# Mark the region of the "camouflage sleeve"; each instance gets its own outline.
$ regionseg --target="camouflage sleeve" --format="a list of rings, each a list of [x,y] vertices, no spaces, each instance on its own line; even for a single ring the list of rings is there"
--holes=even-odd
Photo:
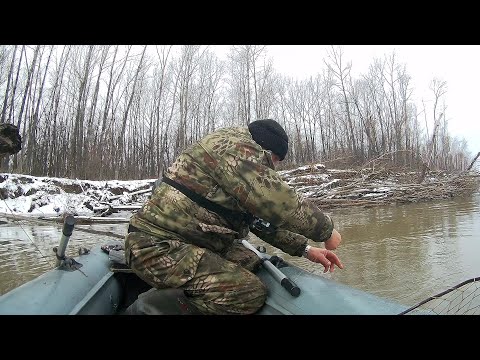
[[[291,232],[287,230],[280,229],[272,233],[268,233],[254,229],[251,231],[262,240],[292,256],[302,256],[305,248],[309,240],[304,236],[296,233]]]
[[[222,158],[223,164],[217,167],[219,183],[239,201],[240,205],[256,216],[261,218],[280,228],[296,233],[317,242],[323,242],[329,238],[333,230],[333,223],[330,218],[318,209],[314,204],[303,198],[281,178],[275,170],[266,164],[272,164],[269,152],[263,152],[263,156],[256,157],[257,161],[251,157],[246,159],[228,152]]]

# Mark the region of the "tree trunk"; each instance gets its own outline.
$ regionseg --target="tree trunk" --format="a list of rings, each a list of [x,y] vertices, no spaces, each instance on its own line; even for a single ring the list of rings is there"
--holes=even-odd
[[[476,161],[480,155],[480,152],[478,152],[476,156],[471,163],[467,169],[467,171],[471,170],[471,169]]]

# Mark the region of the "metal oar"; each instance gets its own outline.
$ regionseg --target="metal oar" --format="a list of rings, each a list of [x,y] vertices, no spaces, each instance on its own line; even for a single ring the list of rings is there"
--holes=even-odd
[[[242,238],[242,244],[247,248],[253,251],[262,261],[263,266],[276,280],[280,282],[281,286],[285,288],[292,296],[297,297],[299,296],[301,291],[299,287],[286,277],[286,275],[270,262],[268,258],[257,250],[257,249],[246,240]]]

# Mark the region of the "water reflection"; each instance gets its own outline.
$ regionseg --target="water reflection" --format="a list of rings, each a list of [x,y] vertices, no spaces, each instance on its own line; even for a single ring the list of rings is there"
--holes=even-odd
[[[480,220],[480,194],[469,197],[424,203],[377,207],[338,209],[330,212],[342,236],[342,245],[336,251],[346,268],[324,275],[322,266],[312,263],[304,258],[292,257],[257,240],[253,242],[267,246],[268,251],[312,272],[378,295],[396,300],[408,305],[412,305],[472,277],[480,276]],[[61,226],[57,224],[28,225],[9,222],[0,226],[0,295],[32,279],[53,267],[55,258],[52,248],[58,245],[61,233]],[[115,225],[76,226],[67,249],[67,255],[74,256],[80,247],[89,247],[115,238],[77,231],[83,227],[124,235],[127,224]]]

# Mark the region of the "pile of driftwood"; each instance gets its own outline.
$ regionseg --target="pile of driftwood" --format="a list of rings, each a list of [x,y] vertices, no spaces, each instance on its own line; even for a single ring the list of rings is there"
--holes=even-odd
[[[355,206],[369,207],[373,206],[398,203],[421,202],[450,198],[471,194],[479,189],[480,177],[479,172],[469,171],[459,174],[450,174],[438,171],[420,172],[402,171],[390,168],[367,168],[343,170],[339,169],[328,169],[322,164],[304,166],[290,170],[279,171],[279,175],[302,196],[311,200],[320,208],[324,210],[335,208]],[[38,179],[43,185],[36,190],[32,188],[24,194],[12,185],[7,188],[0,188],[0,198],[15,198],[23,195],[31,195],[40,190],[50,193],[64,192],[70,194],[82,194],[82,204],[93,212],[92,216],[76,216],[77,224],[106,223],[127,223],[131,214],[140,208],[150,195],[154,184],[154,180],[139,181],[132,184],[115,181],[98,183],[79,180],[63,182],[52,179]],[[63,222],[62,213],[55,216],[37,216],[37,220]],[[22,220],[31,219],[32,215],[11,215],[6,214],[2,216]],[[32,181],[29,176],[17,176],[13,180],[20,183]],[[0,183],[10,180],[8,174],[0,178]]]
[[[472,171],[456,174],[449,174],[439,171],[431,171],[424,174],[417,172],[394,172],[388,169],[332,170],[327,169],[322,165],[310,165],[290,171],[281,172],[282,177],[303,196],[310,199],[318,206],[323,209],[353,206],[372,206],[395,203],[421,202],[455,197],[470,194],[478,190],[480,181],[480,175]]]

